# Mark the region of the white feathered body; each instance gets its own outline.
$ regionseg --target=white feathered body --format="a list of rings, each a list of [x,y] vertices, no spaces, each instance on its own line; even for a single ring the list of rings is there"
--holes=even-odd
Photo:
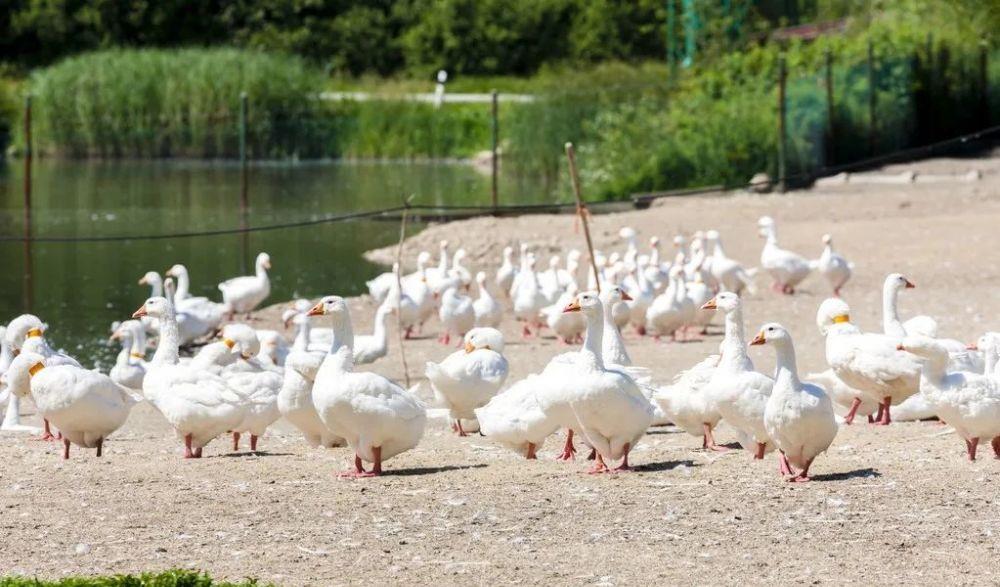
[[[98,441],[109,436],[124,424],[135,401],[126,389],[104,374],[68,365],[47,366],[31,378],[31,394],[40,414],[63,433],[73,444],[88,448],[96,447]]]
[[[436,398],[439,404],[449,409],[453,419],[471,419],[475,417],[474,411],[488,403],[505,382],[508,374],[508,362],[502,355],[490,349],[476,349],[471,352],[457,351],[440,363],[427,362],[425,374],[430,382]]]

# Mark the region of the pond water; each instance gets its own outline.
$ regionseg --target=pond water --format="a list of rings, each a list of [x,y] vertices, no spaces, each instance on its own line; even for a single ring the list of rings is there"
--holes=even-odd
[[[364,281],[385,269],[362,260],[362,252],[398,240],[398,222],[364,220],[234,235],[111,242],[37,242],[30,248],[33,277],[29,283],[23,278],[27,261],[23,242],[0,242],[0,322],[29,309],[50,324],[49,339],[88,365],[108,369],[117,350],[106,345],[111,321],[127,319],[146,297],[149,289],[136,283],[147,270],[162,272],[176,262],[188,266],[193,294],[221,300],[216,284],[232,276],[251,274],[253,259],[259,251],[268,251],[273,261],[271,297],[264,304],[334,293],[350,296],[364,291]],[[239,165],[226,162],[170,161],[89,161],[37,160],[33,172],[33,234],[38,237],[163,234],[239,227],[240,173]],[[460,163],[324,163],[261,163],[250,167],[250,227],[320,218],[328,215],[398,206],[405,195],[414,194],[414,204],[487,205],[490,198],[490,178]],[[23,235],[23,162],[15,160],[0,165],[0,235]],[[500,195],[502,203],[532,203],[552,201],[552,192],[538,180],[502,177]]]

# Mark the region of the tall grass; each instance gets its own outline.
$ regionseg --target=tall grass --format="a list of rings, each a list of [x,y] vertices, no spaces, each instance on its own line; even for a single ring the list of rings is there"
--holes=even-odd
[[[205,49],[151,50],[110,50],[73,57],[36,73],[29,82],[34,99],[38,146],[44,151],[75,156],[175,156],[214,157],[234,154],[238,148],[238,118],[240,93],[246,91],[250,103],[248,140],[253,153],[259,156],[290,155],[292,146],[309,154],[322,150],[322,136],[318,136],[314,125],[302,124],[298,121],[313,118],[317,111],[316,93],[323,87],[324,78],[297,57],[230,49]]]

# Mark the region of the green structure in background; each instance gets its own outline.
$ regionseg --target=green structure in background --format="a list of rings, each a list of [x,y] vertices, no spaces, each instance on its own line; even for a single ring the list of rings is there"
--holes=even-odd
[[[698,6],[699,0],[681,0],[681,13],[680,21],[682,26],[683,48],[678,51],[677,8],[675,0],[668,0],[666,6],[667,10],[666,21],[666,39],[668,62],[673,69],[679,64],[686,68],[690,67],[694,63],[698,50],[698,40],[704,26],[703,20],[699,14]],[[736,39],[740,38],[742,34],[743,24],[748,12],[748,2],[737,2],[734,10],[733,0],[721,0],[722,16],[729,21],[724,30],[726,36]]]

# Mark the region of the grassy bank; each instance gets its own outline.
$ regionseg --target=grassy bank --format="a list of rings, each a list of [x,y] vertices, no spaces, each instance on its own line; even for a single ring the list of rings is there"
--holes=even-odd
[[[247,580],[236,583],[221,581],[215,581],[207,575],[192,571],[176,570],[159,573],[145,573],[137,575],[118,575],[102,577],[72,577],[55,580],[42,580],[33,578],[15,577],[0,577],[0,587],[252,587],[259,584],[254,580]]]

